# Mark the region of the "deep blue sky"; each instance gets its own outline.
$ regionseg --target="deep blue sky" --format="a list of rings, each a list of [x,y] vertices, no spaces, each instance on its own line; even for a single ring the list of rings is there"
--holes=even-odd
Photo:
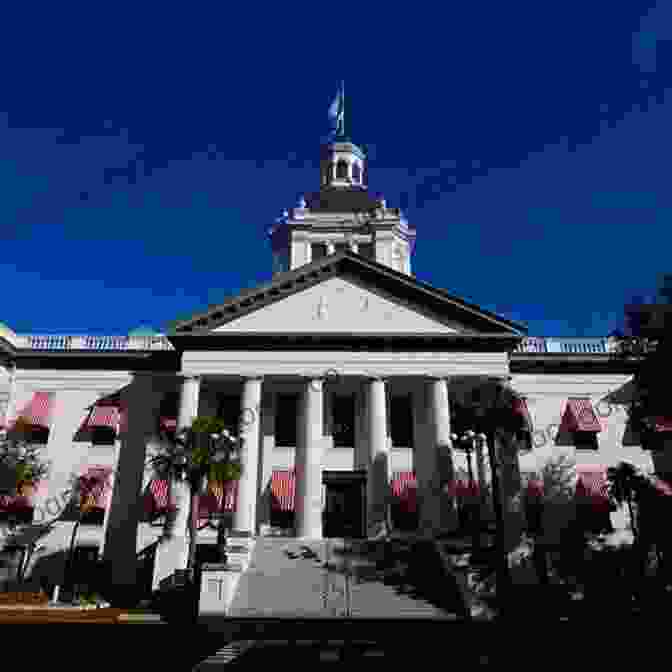
[[[327,130],[327,111],[342,77],[346,81],[348,133],[369,150],[369,187],[403,210],[418,234],[413,266],[417,277],[512,318],[527,322],[531,335],[604,335],[621,323],[625,302],[655,292],[660,273],[668,271],[672,238],[672,92],[672,4],[593,0],[553,2],[523,2],[374,4],[280,3],[159,4],[142,10],[143,3],[31,4],[24,10],[3,10],[0,45],[4,67],[0,87],[0,281],[3,297],[0,320],[18,332],[123,334],[143,323],[164,330],[169,322],[270,278],[272,263],[265,232],[282,210],[294,206],[301,193],[319,188],[319,141]]]

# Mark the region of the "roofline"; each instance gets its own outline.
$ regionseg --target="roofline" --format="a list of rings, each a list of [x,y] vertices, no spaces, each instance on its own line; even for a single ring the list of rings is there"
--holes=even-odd
[[[261,285],[243,290],[237,296],[231,297],[222,303],[210,307],[205,311],[195,314],[188,320],[183,320],[174,325],[172,334],[176,334],[180,328],[193,325],[214,313],[223,311],[253,294],[261,294],[286,283],[290,283],[307,274],[330,269],[341,261],[346,260],[381,273],[400,282],[410,288],[422,291],[439,299],[450,303],[471,313],[476,317],[486,318],[497,325],[518,331],[520,336],[527,336],[528,327],[502,317],[453,295],[443,289],[437,288],[412,276],[395,270],[381,263],[361,256],[348,250],[344,250],[313,261],[296,268],[279,274],[268,282]]]

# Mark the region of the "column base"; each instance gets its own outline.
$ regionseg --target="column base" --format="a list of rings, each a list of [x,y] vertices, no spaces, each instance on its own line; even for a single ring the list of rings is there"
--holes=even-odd
[[[187,569],[189,557],[189,540],[183,537],[177,537],[160,541],[156,549],[152,586],[153,591],[158,590],[162,581],[170,576],[177,570]]]

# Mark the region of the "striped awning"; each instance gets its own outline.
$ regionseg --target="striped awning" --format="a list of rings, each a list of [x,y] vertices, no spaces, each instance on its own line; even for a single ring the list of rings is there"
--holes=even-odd
[[[83,506],[86,508],[105,509],[109,506],[111,491],[111,482],[110,478],[113,471],[112,467],[104,466],[90,466],[82,476],[87,479],[91,479],[87,484],[85,481],[86,492],[83,493],[84,497]]]
[[[466,499],[466,498],[478,496],[480,489],[479,482],[475,479],[471,481],[467,478],[456,478],[448,484],[446,491],[450,496],[460,498]]]
[[[146,509],[151,513],[165,512],[168,508],[169,500],[169,481],[166,479],[153,479],[149,484],[147,495],[145,502]]]
[[[586,432],[600,432],[602,429],[601,425],[590,399],[584,398],[571,398],[567,400],[567,405],[563,416],[560,431],[566,431],[575,432],[579,431]]]
[[[229,512],[235,511],[237,501],[238,487],[239,480],[222,482],[211,482],[208,487],[208,491],[206,495],[201,495],[199,499],[199,518],[206,518],[210,513]]]
[[[413,471],[399,471],[392,474],[391,489],[393,497],[397,499],[401,508],[409,512],[415,512],[417,509],[417,481]]]
[[[30,400],[21,410],[17,412],[15,418],[7,418],[10,427],[14,427],[18,419],[21,418],[28,424],[37,427],[50,428],[53,406],[54,392],[35,392]]]
[[[609,496],[607,474],[607,467],[602,465],[576,465],[577,480],[576,491],[576,497],[580,499],[583,498],[589,500],[594,508],[600,510],[609,511]]]
[[[522,430],[531,433],[533,432],[533,426],[526,399],[527,398],[515,396],[512,401],[511,408],[514,415],[521,419],[522,425]]]
[[[543,496],[544,490],[544,482],[537,478],[530,478],[527,482],[525,490],[525,496],[532,498],[539,498]]]
[[[273,509],[281,511],[294,511],[295,505],[295,484],[296,482],[294,470],[274,470],[272,474],[271,483],[271,504]]]
[[[33,507],[32,499],[30,497],[23,495],[0,495],[0,512],[5,513],[10,513],[24,511]]]
[[[672,432],[672,416],[658,416],[654,418],[653,427],[655,432]]]
[[[165,431],[175,431],[177,424],[177,418],[165,417],[160,417],[160,428]]]
[[[96,405],[93,408],[86,423],[86,428],[108,427],[117,430],[119,425],[119,408],[112,406],[100,406]]]

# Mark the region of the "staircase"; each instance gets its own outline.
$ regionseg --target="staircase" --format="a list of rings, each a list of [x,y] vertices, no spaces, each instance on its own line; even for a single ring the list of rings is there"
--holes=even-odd
[[[454,620],[470,617],[454,575],[446,572],[438,553],[434,553],[432,566],[427,556],[415,550],[385,547],[383,542],[356,543],[339,540],[317,540],[308,542],[295,539],[262,538],[258,540],[249,568],[243,574],[228,614],[233,617],[384,618],[424,618]],[[409,567],[409,557],[415,557],[419,562]]]

